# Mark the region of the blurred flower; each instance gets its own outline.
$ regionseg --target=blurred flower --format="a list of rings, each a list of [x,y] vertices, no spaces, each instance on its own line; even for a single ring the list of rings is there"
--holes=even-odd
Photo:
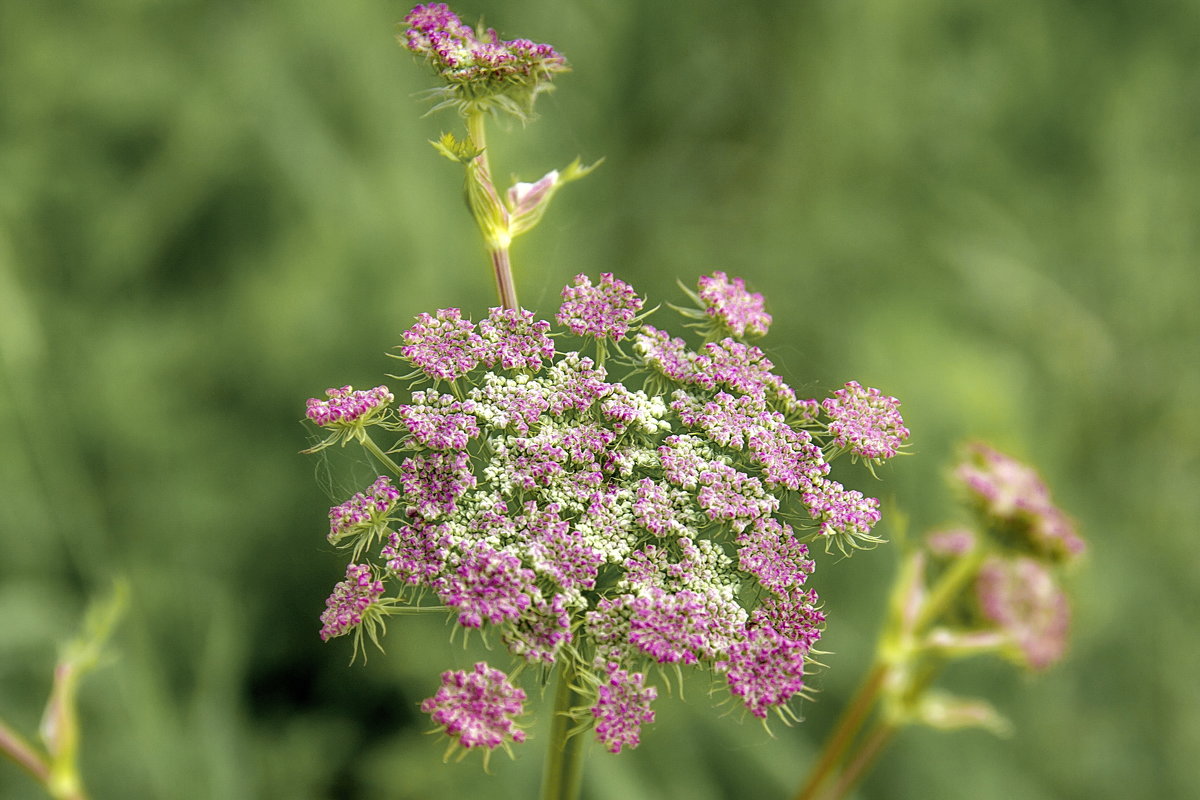
[[[1038,555],[1057,561],[1069,561],[1086,552],[1086,543],[1078,534],[1073,523],[1051,500],[1050,491],[1034,469],[981,443],[969,445],[967,459],[957,467],[955,475],[966,488],[973,502],[987,517],[1008,525]]]
[[[976,584],[977,597],[984,618],[1005,633],[1009,639],[1013,656],[1033,670],[1043,670],[1060,660],[1065,651],[1070,624],[1070,609],[1067,596],[1048,567],[1035,559],[1024,557],[1010,559],[991,557],[981,566]]]

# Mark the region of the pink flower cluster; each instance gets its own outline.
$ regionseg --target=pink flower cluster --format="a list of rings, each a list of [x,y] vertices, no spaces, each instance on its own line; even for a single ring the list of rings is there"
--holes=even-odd
[[[865,388],[855,381],[851,381],[823,402],[823,407],[830,420],[828,427],[834,444],[866,459],[876,461],[894,457],[910,435],[899,413],[900,402],[896,398],[884,395],[875,388]]]
[[[377,409],[385,407],[394,401],[394,397],[386,386],[379,386],[367,391],[354,391],[351,386],[326,389],[327,401],[311,397],[307,402],[306,417],[321,427],[333,424],[346,424],[358,421]]]
[[[729,337],[695,348],[637,320],[644,303],[629,285],[606,273],[596,283],[581,275],[563,291],[558,334],[529,311],[494,309],[477,325],[456,308],[421,315],[403,337],[400,354],[426,382],[377,427],[396,437],[384,453],[404,453],[393,476],[339,507],[337,530],[348,538],[366,527],[381,541],[379,578],[399,588],[386,603],[417,603],[432,594],[464,628],[493,631],[516,658],[547,665],[569,657],[595,692],[576,712],[593,715],[597,737],[612,753],[637,745],[659,691],[646,683],[650,665],[692,665],[725,677],[729,692],[760,718],[803,691],[806,662],[826,623],[816,594],[806,585],[816,566],[805,539],[841,549],[877,541],[870,530],[879,520],[878,502],[831,479],[828,458],[844,451],[837,438],[883,458],[881,440],[899,435],[900,417],[874,390],[864,391],[860,409],[846,389],[824,411],[843,427],[817,425],[818,402],[798,399],[761,349]],[[489,748],[520,740],[504,708],[512,708],[511,684],[496,670],[479,665],[474,673],[450,673],[425,709],[463,746]],[[765,332],[769,317],[741,281],[718,273],[700,283],[712,315],[737,334]],[[631,335],[634,352],[604,362],[610,346]]]
[[[699,279],[699,297],[704,304],[706,313],[740,339],[747,335],[762,336],[766,334],[772,320],[771,315],[764,311],[764,300],[761,294],[748,292],[742,278],[729,279],[723,271],[716,271],[710,276],[704,276]]]
[[[969,446],[967,459],[954,472],[980,509],[989,517],[1015,525],[1035,551],[1048,557],[1066,561],[1082,555],[1086,550],[1086,542],[1080,537],[1068,516],[1052,502],[1049,489],[1034,469],[985,445],[979,443]]]
[[[491,750],[509,742],[519,743],[525,741],[525,734],[513,721],[524,712],[525,692],[512,684],[503,672],[492,668],[485,662],[477,662],[472,671],[447,671],[441,675],[441,686],[434,696],[423,701],[421,707],[448,735],[457,739],[464,748],[481,747]]]
[[[612,273],[602,273],[599,284],[593,285],[586,275],[576,275],[574,286],[565,287],[562,292],[563,301],[556,317],[557,321],[576,335],[618,341],[626,335],[644,304],[630,285],[614,277]]]
[[[343,635],[353,630],[363,623],[365,615],[372,606],[376,604],[385,590],[383,582],[374,578],[370,566],[352,564],[347,567],[345,580],[337,584],[326,602],[326,610],[321,616],[322,628],[319,634],[324,641]]]
[[[357,493],[347,501],[337,506],[331,507],[329,512],[330,528],[328,539],[331,543],[336,543],[365,526],[369,527],[377,523],[388,515],[401,495],[400,491],[392,485],[390,476],[380,476],[366,491]]]
[[[984,617],[1002,631],[1009,639],[1017,657],[1035,671],[1045,669],[1057,662],[1065,652],[1070,623],[1070,609],[1067,597],[1046,565],[1032,558],[1020,557],[1010,559],[991,557],[980,568],[976,586],[979,604]]]
[[[490,29],[480,37],[443,3],[417,5],[403,20],[408,27],[403,34],[406,45],[413,53],[427,57],[441,77],[452,83],[496,83],[542,79],[566,69],[565,59],[548,44],[538,44],[526,39],[500,40],[495,31]]]

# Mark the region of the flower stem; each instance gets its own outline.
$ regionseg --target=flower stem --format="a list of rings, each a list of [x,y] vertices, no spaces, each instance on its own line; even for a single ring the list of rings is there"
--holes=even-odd
[[[499,247],[489,251],[490,252],[500,305],[506,309],[515,309],[519,307],[509,256],[509,251],[507,247]]]
[[[374,442],[372,438],[363,431],[361,441],[365,448],[383,464],[393,471],[393,475],[399,476],[401,471],[399,466]]]
[[[486,112],[474,110],[467,114],[468,135],[472,143],[480,152],[475,159],[475,175],[484,192],[491,198],[489,202],[496,219],[490,221],[492,225],[499,225],[494,229],[486,224],[477,211],[477,221],[481,225],[490,256],[500,304],[507,309],[519,308],[509,253],[510,233],[508,229],[507,214],[501,205],[491,175],[486,139]]]
[[[865,742],[853,759],[841,774],[832,791],[821,798],[821,800],[839,800],[847,795],[850,791],[872,767],[896,731],[895,725],[882,722],[877,724],[867,736]]]
[[[50,774],[50,768],[41,755],[17,733],[7,726],[4,722],[0,720],[0,751],[40,783],[44,785],[48,782]]]
[[[879,662],[865,678],[852,701],[845,709],[835,729],[826,741],[820,760],[811,770],[807,781],[796,796],[796,800],[814,800],[822,787],[832,775],[838,763],[852,743],[875,704],[888,673],[888,666]]]
[[[579,795],[582,780],[584,747],[586,740],[575,728],[577,724],[570,714],[571,709],[577,705],[580,697],[574,686],[577,675],[577,664],[573,658],[568,657],[559,662],[556,695],[542,785],[541,800],[576,800]]]

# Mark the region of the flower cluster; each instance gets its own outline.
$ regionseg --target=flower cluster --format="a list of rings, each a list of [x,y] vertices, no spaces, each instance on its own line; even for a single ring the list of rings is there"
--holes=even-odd
[[[976,443],[968,447],[967,458],[957,468],[955,474],[968,493],[974,505],[988,518],[1003,525],[1038,555],[1057,561],[1070,561],[1086,552],[1086,544],[1067,515],[1052,502],[1049,489],[1034,469],[984,444]]]
[[[514,718],[523,713],[526,696],[523,690],[513,685],[504,673],[489,667],[485,662],[477,662],[472,671],[447,671],[442,674],[442,684],[435,695],[423,701],[421,708],[450,736],[464,748],[483,747],[490,750],[510,742],[524,742],[526,733],[514,725]]]
[[[562,292],[563,302],[555,319],[576,335],[591,337],[598,340],[607,338],[618,341],[626,335],[631,324],[636,318],[644,303],[629,284],[617,279],[610,273],[603,273],[598,285],[593,286],[587,275],[576,275],[574,286],[565,287]]]
[[[747,335],[762,336],[766,334],[772,320],[771,315],[764,310],[764,300],[762,294],[749,292],[741,278],[729,279],[723,271],[716,271],[710,276],[700,277],[698,296],[703,303],[705,313],[725,328],[735,337],[741,339]]]
[[[830,460],[846,450],[881,461],[907,437],[892,399],[852,383],[825,402],[799,399],[760,349],[728,337],[696,347],[640,321],[643,301],[626,282],[604,273],[597,284],[582,275],[563,291],[558,334],[528,311],[495,309],[477,325],[456,308],[420,315],[397,349],[417,380],[409,399],[378,420],[378,431],[394,438],[382,452],[398,458],[370,489],[331,511],[338,541],[382,542],[376,574],[396,591],[385,610],[434,598],[463,628],[496,633],[518,661],[550,665],[568,659],[587,695],[573,713],[594,723],[597,738],[612,752],[637,745],[659,690],[648,683],[651,666],[688,665],[710,671],[753,716],[766,717],[803,691],[809,655],[825,624],[818,597],[806,584],[816,568],[809,543],[846,552],[878,542],[879,502],[830,478]],[[449,672],[424,709],[464,748],[491,748],[522,739],[510,720],[519,710],[519,696],[501,672],[481,663],[474,673]],[[765,331],[768,318],[741,282],[719,273],[700,282],[700,291],[732,331]],[[329,603],[339,608],[368,596],[339,585]],[[607,359],[607,349],[629,336],[633,353]],[[341,616],[335,635],[351,629],[354,618]]]
[[[553,75],[568,70],[565,59],[550,45],[535,43],[527,39],[502,40],[493,29],[473,31],[442,2],[416,6],[404,19],[406,27],[400,38],[410,51],[425,58],[435,71],[448,85],[448,95],[442,102],[466,108],[491,104],[518,115],[528,113],[537,94],[548,89]]]
[[[319,426],[345,426],[367,419],[393,402],[395,398],[386,386],[379,386],[367,391],[354,391],[350,385],[339,388],[330,388],[325,391],[327,399],[309,398],[306,407],[306,417]]]

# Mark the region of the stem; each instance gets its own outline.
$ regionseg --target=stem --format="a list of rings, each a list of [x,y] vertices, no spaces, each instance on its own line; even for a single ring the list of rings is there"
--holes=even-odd
[[[41,784],[46,785],[50,775],[50,768],[46,762],[24,738],[7,726],[4,722],[0,720],[0,751]]]
[[[362,434],[361,441],[366,449],[392,471],[395,476],[399,476],[401,471],[399,466],[385,453],[382,450],[364,430]]]
[[[577,800],[582,780],[585,737],[572,730],[576,724],[569,711],[577,705],[580,697],[573,685],[577,674],[577,665],[574,659],[569,657],[560,662],[550,736],[542,785],[541,800]]]
[[[509,255],[509,234],[506,227],[499,241],[495,241],[495,233],[484,229],[501,307],[508,309],[515,309],[519,308]],[[486,141],[486,124],[485,111],[472,111],[467,114],[468,135],[473,145],[481,151],[475,159],[477,178],[496,204],[500,203],[490,172],[489,156]]]
[[[515,309],[519,308],[509,255],[508,247],[498,247],[490,251],[499,300],[504,309]]]
[[[987,554],[986,548],[977,546],[972,552],[957,560],[944,574],[928,595],[912,627],[912,636],[920,636],[924,629],[934,621],[956,597],[966,584],[975,577]]]
[[[866,741],[852,761],[842,773],[832,791],[821,800],[840,800],[853,788],[870,769],[897,730],[896,726],[886,723],[878,723],[867,737]]]
[[[836,728],[827,739],[820,759],[810,772],[808,780],[796,796],[796,800],[814,800],[823,784],[830,778],[837,764],[854,740],[874,705],[888,674],[888,666],[879,662],[865,678],[853,700],[843,713]]]

